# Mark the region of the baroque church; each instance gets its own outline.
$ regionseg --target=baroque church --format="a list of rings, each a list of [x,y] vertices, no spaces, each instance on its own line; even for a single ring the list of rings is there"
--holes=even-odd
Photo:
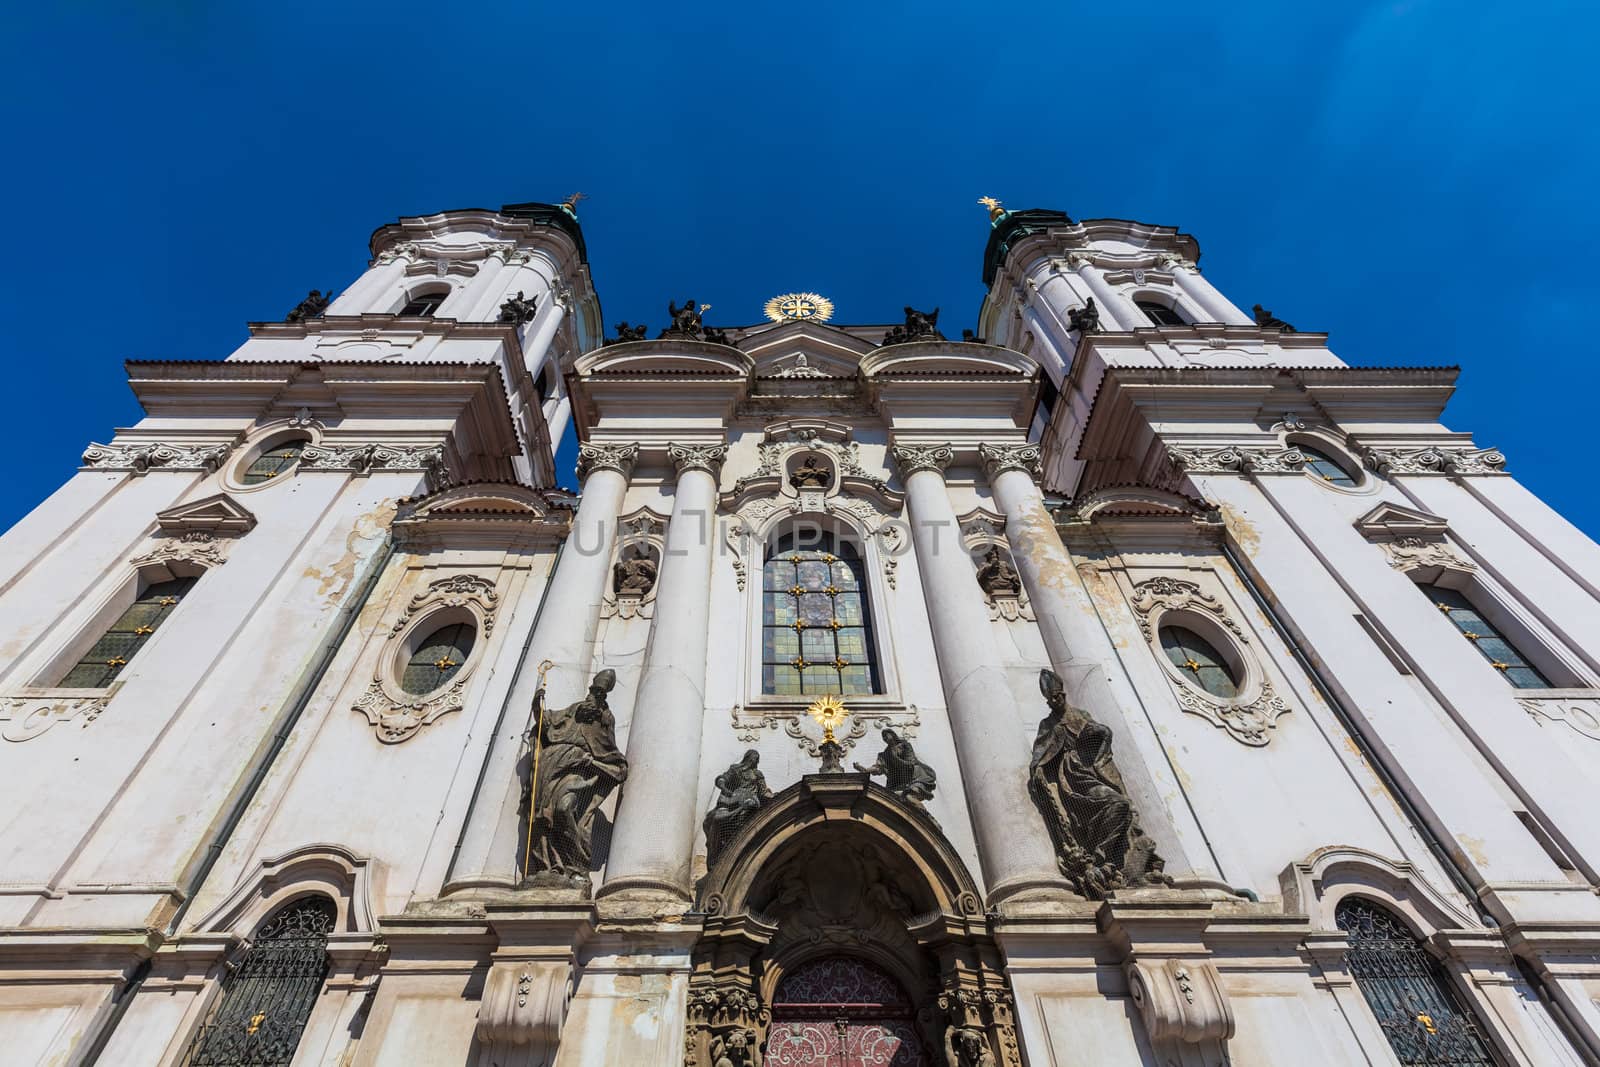
[[[887,324],[843,325],[822,294],[775,295],[758,325],[717,325],[691,300],[650,326],[603,322],[574,199],[401,218],[372,234],[370,267],[337,296],[316,292],[222,360],[132,360],[125,365],[144,418],[87,446],[77,473],[0,539],[0,1035],[0,1063],[26,1065],[384,1067],[1283,1067],[1287,1065],[1575,1065],[1600,1063],[1600,547],[1521,486],[1504,454],[1445,423],[1454,367],[1348,367],[1317,333],[1219,292],[1200,271],[1197,240],[1169,226],[1031,210],[974,209],[972,254],[986,291],[974,330],[947,338],[933,309]],[[570,429],[578,439],[578,493],[559,488],[554,447]]]

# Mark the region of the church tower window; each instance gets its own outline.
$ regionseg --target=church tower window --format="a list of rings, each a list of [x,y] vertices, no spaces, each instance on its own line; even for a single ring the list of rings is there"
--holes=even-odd
[[[244,1064],[289,1067],[329,969],[327,943],[337,917],[334,903],[326,896],[312,895],[296,899],[274,913],[262,926],[227,981],[215,1014],[196,1036],[190,1057],[184,1061],[189,1067],[220,1067]]]
[[[1225,657],[1206,639],[1192,630],[1179,625],[1167,625],[1160,628],[1161,645],[1169,660],[1185,678],[1213,696],[1230,700],[1238,695],[1240,680],[1239,675]]]
[[[421,317],[432,317],[442,304],[448,294],[441,292],[426,292],[413,295],[399,312],[400,316]]]
[[[1401,1065],[1449,1065],[1453,1067],[1495,1066],[1496,1062],[1468,1009],[1461,1003],[1440,965],[1395,915],[1367,899],[1347,896],[1335,908],[1335,922],[1348,937],[1350,948],[1345,960]]]
[[[1185,326],[1189,324],[1176,309],[1158,301],[1144,299],[1134,301],[1136,305],[1155,326]]]
[[[1550,688],[1550,682],[1474,606],[1461,591],[1436,584],[1419,583],[1419,587],[1451,621],[1468,641],[1516,688],[1527,689]]]
[[[462,668],[475,645],[476,627],[469,623],[454,623],[440,628],[424,639],[410,658],[401,675],[400,686],[407,694],[420,695],[431,693],[445,686]]]
[[[1340,464],[1327,454],[1317,449],[1301,444],[1293,445],[1305,458],[1305,469],[1331,484],[1343,487],[1354,487],[1358,484],[1356,479]]]
[[[864,566],[854,545],[825,532],[805,538],[804,548],[792,533],[781,538],[769,553],[763,572],[762,693],[795,696],[817,694],[862,695],[881,691],[873,647]]]
[[[196,581],[196,577],[183,577],[147,586],[135,600],[89,649],[67,673],[59,685],[65,688],[104,688],[117,678],[127,664],[171,614]]]
[[[292,469],[299,461],[308,442],[302,438],[282,442],[264,451],[250,463],[240,477],[240,482],[245,485],[258,485],[274,479]]]

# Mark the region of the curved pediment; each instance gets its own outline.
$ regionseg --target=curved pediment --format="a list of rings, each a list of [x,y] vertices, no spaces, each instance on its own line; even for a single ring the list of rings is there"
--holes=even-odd
[[[871,350],[871,344],[844,330],[821,324],[806,322],[785,322],[745,334],[740,340],[741,348],[754,359],[758,378],[856,378],[861,357]]]
[[[439,515],[460,515],[477,514],[526,515],[543,519],[559,503],[549,499],[549,493],[518,484],[502,482],[480,482],[455,485],[431,494],[404,502],[403,518],[413,519]]]
[[[576,360],[575,369],[579,377],[610,376],[731,376],[746,377],[755,365],[750,356],[731,346],[692,340],[662,338],[611,345],[592,351]]]
[[[1039,368],[1032,358],[1009,348],[971,342],[930,340],[903,343],[877,348],[861,360],[861,373],[870,378],[887,375],[992,376],[1028,376]]]

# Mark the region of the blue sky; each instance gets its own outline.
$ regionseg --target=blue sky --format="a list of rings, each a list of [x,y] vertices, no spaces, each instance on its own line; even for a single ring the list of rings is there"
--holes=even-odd
[[[279,318],[311,287],[344,289],[364,267],[369,232],[397,215],[589,193],[581,214],[606,318],[663,324],[667,299],[710,301],[714,323],[756,322],[766,296],[798,288],[829,294],[842,321],[891,321],[902,305],[940,306],[947,334],[975,324],[986,219],[975,198],[1180,226],[1200,239],[1207,276],[1243,307],[1259,301],[1304,329],[1327,329],[1334,350],[1353,364],[1461,364],[1465,373],[1447,421],[1508,452],[1512,472],[1593,535],[1600,523],[1579,437],[1589,418],[1597,225],[1589,201],[1600,180],[1590,48],[1600,15],[1580,3],[1099,4],[507,5],[372,4],[102,5],[81,0],[13,9],[0,48],[8,158],[0,180],[10,212],[0,323],[13,458],[0,491],[0,526],[8,526],[70,475],[84,446],[139,417],[120,366],[125,357],[224,357],[245,338],[245,321]]]

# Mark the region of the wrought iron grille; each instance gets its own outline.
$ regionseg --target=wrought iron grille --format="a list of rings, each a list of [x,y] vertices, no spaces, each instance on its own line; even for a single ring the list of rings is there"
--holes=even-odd
[[[1346,957],[1349,968],[1401,1064],[1430,1067],[1495,1067],[1498,1063],[1467,1007],[1460,1001],[1439,964],[1397,917],[1374,903],[1360,898],[1345,898],[1335,909],[1336,924],[1349,935],[1350,949]]]
[[[337,915],[332,901],[322,896],[307,896],[287,904],[267,920],[225,985],[218,1009],[195,1037],[184,1063],[189,1067],[288,1067],[328,970],[327,943]]]

